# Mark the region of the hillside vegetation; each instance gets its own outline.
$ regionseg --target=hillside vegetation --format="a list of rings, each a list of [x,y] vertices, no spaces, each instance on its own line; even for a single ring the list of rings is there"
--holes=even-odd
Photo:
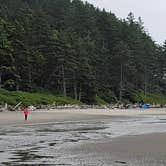
[[[59,96],[69,97],[88,104],[123,101],[136,102],[136,98],[132,95],[142,90],[146,97],[149,94],[155,94],[166,95],[166,42],[162,45],[157,45],[145,29],[141,18],[134,18],[134,13],[129,13],[126,19],[122,20],[118,19],[113,13],[100,10],[89,3],[85,3],[79,0],[0,0],[0,88],[16,92],[0,91],[1,98],[1,102],[16,103],[23,100],[26,95],[26,101],[35,101],[35,103],[49,103],[54,101],[53,96],[49,95],[48,96],[28,93],[25,92],[37,92],[39,88],[51,91]],[[4,92],[10,94],[6,99]]]
[[[10,105],[14,105],[14,106],[21,102],[21,106],[28,106],[32,105],[36,106],[43,105],[64,105],[68,104],[73,105],[71,104],[77,105],[81,105],[82,103],[73,99],[69,97],[65,97],[52,95],[47,93],[34,93],[18,91],[17,92],[4,90],[1,89],[0,92],[0,105],[4,105],[6,103]]]

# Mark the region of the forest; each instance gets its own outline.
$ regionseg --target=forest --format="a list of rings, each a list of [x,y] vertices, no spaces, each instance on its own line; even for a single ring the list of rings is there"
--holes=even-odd
[[[126,19],[119,19],[112,13],[99,9],[88,3],[79,0],[0,0],[0,89],[5,89],[11,91],[39,92],[46,91],[59,96],[70,97],[76,100],[89,104],[96,103],[96,100],[101,100],[108,103],[117,102],[136,102],[135,94],[142,93],[145,97],[149,94],[155,94],[166,95],[166,42],[160,45],[156,43],[145,29],[144,24],[141,17],[135,18],[133,13],[129,13]]]

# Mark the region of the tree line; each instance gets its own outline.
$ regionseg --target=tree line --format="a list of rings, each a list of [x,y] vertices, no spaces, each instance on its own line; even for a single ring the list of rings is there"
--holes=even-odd
[[[10,90],[37,91],[40,89],[45,89],[59,95],[68,96],[87,103],[95,103],[96,95],[107,102],[128,100],[134,102],[133,94],[140,90],[145,93],[157,93],[166,94],[166,42],[162,45],[156,44],[145,29],[141,18],[135,19],[133,14],[129,13],[128,17],[123,20],[119,19],[112,13],[101,10],[88,3],[77,0],[0,0],[0,88],[4,88]]]

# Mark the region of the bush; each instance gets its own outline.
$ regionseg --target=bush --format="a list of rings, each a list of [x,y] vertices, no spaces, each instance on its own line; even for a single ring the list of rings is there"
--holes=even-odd
[[[45,93],[34,93],[19,91],[10,91],[2,89],[0,89],[0,104],[4,104],[6,103],[10,105],[15,105],[19,103],[21,101],[23,106],[36,105],[40,105],[40,104],[44,105],[53,104],[60,105],[71,104],[75,104],[79,105],[82,104],[82,103],[73,99],[69,97],[56,96],[51,94]]]
[[[108,103],[98,96],[96,96],[96,104],[99,105],[108,105]]]
[[[135,100],[138,102],[142,102],[152,104],[166,104],[166,96],[165,96],[161,94],[153,93],[154,94],[150,93],[148,93],[147,92],[146,97],[143,92],[139,92],[135,94]]]

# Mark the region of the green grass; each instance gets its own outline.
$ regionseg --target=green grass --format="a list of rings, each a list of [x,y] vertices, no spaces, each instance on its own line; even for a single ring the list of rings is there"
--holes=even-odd
[[[0,89],[0,105],[2,105],[6,103],[9,105],[16,105],[20,102],[22,102],[22,106],[26,106],[33,105],[35,106],[40,105],[50,105],[48,104],[63,105],[67,104],[76,105],[81,105],[82,103],[73,99],[69,97],[56,96],[48,92],[38,93],[34,93],[19,91],[10,91],[2,89]],[[142,101],[146,103],[153,104],[166,104],[166,96],[159,94],[154,94],[148,93],[145,97],[143,92],[138,92],[133,95],[135,101],[140,102]],[[96,103],[94,104],[101,105],[109,105],[107,104],[111,102],[108,102],[101,97],[100,96],[96,96]]]
[[[10,105],[15,105],[19,103],[21,101],[23,106],[36,105],[34,106],[42,104],[43,105],[55,104],[57,105],[74,104],[80,105],[82,103],[80,102],[75,100],[69,97],[55,96],[51,94],[47,93],[34,93],[19,91],[9,91],[2,89],[0,89],[0,104],[4,104],[6,103]]]
[[[166,104],[166,96],[162,95],[163,94],[159,94],[155,93],[157,94],[153,93],[155,94],[148,93],[147,92],[146,97],[143,92],[139,92],[135,94],[135,100],[139,102],[143,101],[144,103],[155,104]]]
[[[108,103],[98,96],[96,96],[95,101],[96,99],[96,104],[99,105],[108,105]]]

